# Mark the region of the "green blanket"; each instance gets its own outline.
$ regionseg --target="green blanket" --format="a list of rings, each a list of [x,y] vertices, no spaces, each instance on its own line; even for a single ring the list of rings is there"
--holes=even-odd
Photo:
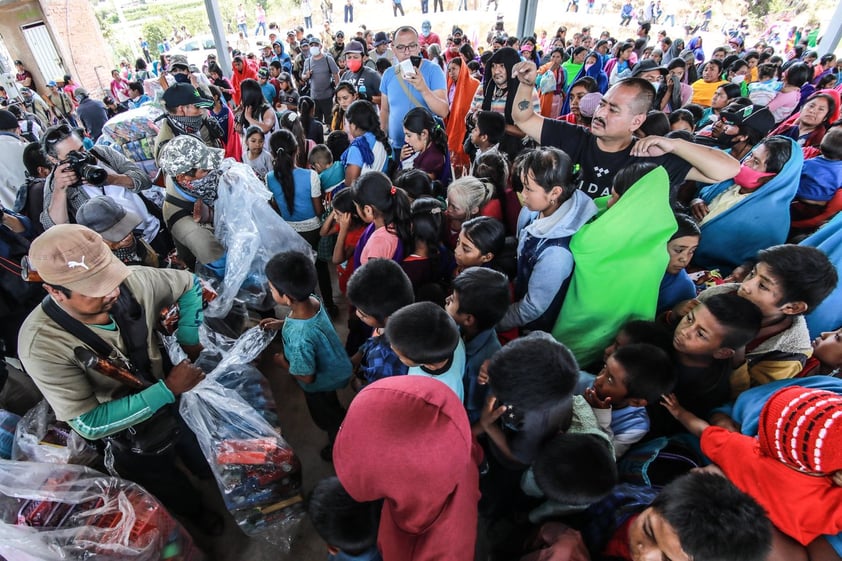
[[[570,348],[582,367],[601,359],[604,348],[613,338],[621,325],[632,319],[654,319],[659,289],[669,261],[667,242],[678,228],[669,203],[669,180],[665,169],[659,166],[638,181],[609,209],[594,221],[582,227],[571,239],[570,249],[574,257],[575,265],[569,289],[552,333],[555,338]]]

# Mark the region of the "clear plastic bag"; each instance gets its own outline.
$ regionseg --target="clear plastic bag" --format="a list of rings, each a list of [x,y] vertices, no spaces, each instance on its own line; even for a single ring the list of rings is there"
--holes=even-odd
[[[252,327],[227,350],[209,348],[208,353],[219,353],[223,357],[201,383],[181,396],[179,407],[182,418],[195,435],[213,472],[227,509],[245,534],[272,536],[274,543],[288,547],[304,514],[301,492],[301,464],[294,452],[275,426],[237,391],[222,384],[230,384],[242,391],[249,383],[236,378],[244,372],[260,372],[248,365],[270,342],[276,333]],[[164,337],[173,364],[180,362],[186,356],[172,337]],[[213,340],[227,346],[225,339],[206,333],[202,338],[207,342]]]
[[[103,125],[102,133],[95,144],[108,146],[116,150],[130,160],[136,163],[153,179],[157,174],[158,169],[153,156],[155,139],[159,131],[159,125],[155,120],[164,113],[163,108],[152,105],[145,105],[136,109],[132,109],[116,115],[110,119]],[[149,194],[152,201],[163,194],[150,194],[148,189],[144,194]]]
[[[219,297],[210,304],[205,313],[211,317],[221,317],[227,314],[235,298],[242,300],[250,306],[259,309],[267,309],[272,306],[264,270],[269,258],[282,251],[299,251],[314,258],[314,254],[309,244],[284,221],[270,206],[271,193],[256,176],[250,166],[227,159],[222,165],[223,174],[218,185],[218,198],[215,204],[214,221],[214,233],[227,251],[226,265],[224,277],[218,288]]]
[[[0,460],[0,556],[14,561],[69,559],[92,561],[156,561],[164,559],[177,559],[185,561],[200,561],[205,557],[195,546],[185,530],[152,495],[136,484],[117,478],[105,476],[87,467]]]
[[[57,421],[54,412],[45,399],[23,416],[17,425],[11,458],[14,460],[40,462],[54,464],[73,464],[99,467],[102,463],[102,458],[94,445],[83,438],[66,423]]]
[[[15,436],[16,427],[22,417],[0,408],[0,458],[5,459],[10,459],[12,452]]]

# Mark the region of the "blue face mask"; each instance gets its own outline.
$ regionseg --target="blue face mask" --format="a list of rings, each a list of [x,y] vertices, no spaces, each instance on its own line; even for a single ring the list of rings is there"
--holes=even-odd
[[[422,36],[427,37],[430,35],[431,29],[431,28],[426,27],[422,27],[421,34]]]

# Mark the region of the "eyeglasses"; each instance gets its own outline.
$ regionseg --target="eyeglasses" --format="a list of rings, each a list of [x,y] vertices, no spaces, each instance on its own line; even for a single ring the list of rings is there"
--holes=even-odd
[[[404,52],[413,51],[419,48],[419,44],[417,43],[412,43],[408,45],[394,45],[394,49],[399,52]]]

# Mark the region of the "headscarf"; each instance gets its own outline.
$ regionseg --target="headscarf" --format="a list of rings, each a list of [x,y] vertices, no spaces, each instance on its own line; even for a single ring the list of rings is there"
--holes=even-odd
[[[452,104],[446,122],[446,131],[448,139],[448,146],[453,155],[453,165],[469,165],[469,159],[464,150],[463,143],[466,130],[465,117],[470,109],[473,99],[479,85],[479,81],[472,77],[466,63],[463,62],[459,67],[459,72]],[[453,84],[448,74],[447,81],[447,92]]]
[[[483,82],[483,87],[484,97],[482,107],[483,110],[490,110],[494,89],[496,85],[492,77],[492,66],[495,64],[503,64],[506,69],[508,77],[507,93],[506,106],[504,115],[507,124],[514,124],[512,117],[512,109],[515,97],[514,93],[519,85],[519,80],[512,76],[512,69],[517,63],[521,62],[521,58],[516,50],[510,47],[503,47],[493,54],[486,65]]]

